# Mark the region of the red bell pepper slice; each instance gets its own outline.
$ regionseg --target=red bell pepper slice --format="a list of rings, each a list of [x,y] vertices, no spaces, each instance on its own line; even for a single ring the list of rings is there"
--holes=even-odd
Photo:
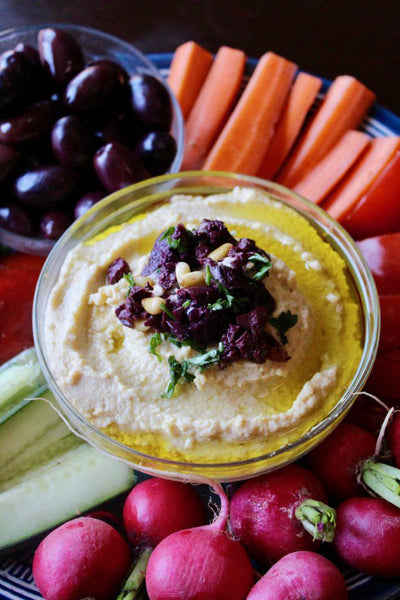
[[[381,311],[381,332],[379,348],[379,352],[399,348],[400,350],[400,294],[388,295],[380,296],[379,299]]]
[[[395,294],[400,294],[400,232],[369,238],[359,241],[358,245],[368,264],[374,277],[377,287],[379,295]]]
[[[400,230],[400,152],[397,152],[395,156],[391,161],[384,169],[364,195],[357,203],[354,208],[344,220],[343,225],[355,239],[361,239],[392,232]]]
[[[32,324],[32,303],[37,280],[45,259],[42,257],[15,253],[0,258],[0,364],[6,361],[24,349],[33,345]]]
[[[366,385],[366,389],[382,399],[389,398],[395,401],[400,401],[400,350],[398,349],[380,353],[377,357],[371,374]]]

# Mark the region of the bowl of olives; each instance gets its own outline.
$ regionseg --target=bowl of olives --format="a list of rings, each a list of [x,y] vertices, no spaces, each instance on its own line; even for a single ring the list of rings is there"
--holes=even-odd
[[[20,251],[46,255],[70,224],[108,194],[149,177],[179,170],[182,158],[184,135],[183,118],[177,101],[155,66],[133,46],[101,31],[69,24],[17,28],[0,33],[0,244]]]

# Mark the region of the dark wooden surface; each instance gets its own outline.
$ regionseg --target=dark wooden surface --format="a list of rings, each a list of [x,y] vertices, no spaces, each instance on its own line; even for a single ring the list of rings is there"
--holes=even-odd
[[[0,0],[0,29],[41,23],[62,22],[81,24],[101,29],[131,42],[144,52],[171,52],[179,44],[192,38],[214,52],[222,43],[244,49],[249,56],[258,57],[269,48],[298,63],[302,69],[331,78],[338,74],[349,73],[359,78],[377,93],[379,103],[400,115],[400,0],[164,0],[29,0]]]

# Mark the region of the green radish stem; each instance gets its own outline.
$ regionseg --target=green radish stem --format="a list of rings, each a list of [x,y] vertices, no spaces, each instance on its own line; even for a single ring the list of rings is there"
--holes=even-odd
[[[378,459],[381,454],[383,441],[386,433],[387,428],[395,412],[398,412],[393,408],[386,407],[388,412],[381,426],[377,440],[375,450],[375,456],[364,460],[358,467],[358,473],[357,478],[359,482],[366,490],[369,494],[377,496],[400,508],[400,469],[382,462],[378,462]]]
[[[151,554],[151,550],[146,547],[139,556],[138,560],[136,561],[132,570],[125,582],[121,591],[116,600],[139,600],[142,596],[142,590],[144,583],[147,564]]]
[[[314,540],[317,539],[326,542],[332,542],[335,534],[336,520],[336,511],[332,508],[322,502],[311,499],[306,499],[296,508],[295,513],[296,518],[300,520],[305,530],[312,535]]]
[[[400,508],[400,469],[384,463],[378,462],[374,459],[370,458],[361,463],[358,479],[368,492],[380,497]]]

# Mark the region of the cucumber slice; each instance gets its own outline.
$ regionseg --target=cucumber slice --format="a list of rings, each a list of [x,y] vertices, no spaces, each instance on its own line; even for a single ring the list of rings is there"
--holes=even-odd
[[[105,455],[84,442],[80,447],[66,453],[47,468],[42,467],[35,476],[0,494],[0,550],[4,550],[24,541],[88,510],[93,507],[110,499],[129,489],[133,486],[135,480],[134,471],[122,463]]]
[[[47,387],[45,379],[41,371],[36,352],[34,347],[24,351],[0,367],[0,423],[9,417],[27,402],[26,398],[39,396],[42,392]]]
[[[3,481],[8,478],[7,473],[18,475],[21,471],[27,470],[38,463],[38,458],[42,453],[43,457],[42,462],[50,459],[56,443],[70,434],[70,431],[56,412],[45,401],[37,399],[29,402],[0,425],[0,488]],[[50,400],[55,399],[50,391],[46,390],[41,396]],[[49,454],[46,458],[46,449]]]
[[[130,489],[136,480],[133,470],[93,448],[71,433],[67,426],[47,402],[37,399],[29,401],[29,397],[39,396],[53,402],[54,396],[46,387],[34,349],[30,349],[19,355],[0,369],[0,551],[21,543]]]
[[[47,445],[42,448],[40,452],[35,452],[30,458],[28,453],[24,454],[25,460],[21,457],[16,457],[12,460],[0,470],[0,493],[15,486],[24,481],[36,476],[38,470],[45,470],[51,464],[56,461],[60,460],[65,453],[82,445],[84,442],[69,432],[66,436],[59,439],[52,445]]]

